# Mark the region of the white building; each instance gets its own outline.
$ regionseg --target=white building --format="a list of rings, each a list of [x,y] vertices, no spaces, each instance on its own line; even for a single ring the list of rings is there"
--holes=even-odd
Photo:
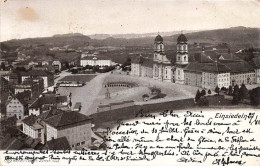
[[[16,116],[17,119],[22,119],[24,118],[25,110],[24,101],[21,99],[19,99],[13,95],[9,95],[6,105],[6,115],[7,117],[11,117]]]
[[[260,84],[260,57],[255,57],[257,58],[253,58],[253,59],[255,70],[256,83],[259,84]]]
[[[86,116],[80,113],[74,111],[70,111],[68,112],[64,112],[47,119],[45,122],[46,122],[46,127],[47,141],[65,136],[69,142],[70,146],[74,149],[79,149],[87,146],[90,145],[91,141],[91,123],[90,119]]]
[[[35,115],[31,115],[29,116],[23,120],[23,133],[29,136],[34,139],[38,139],[41,140],[42,143],[44,139],[44,124],[43,126],[40,122],[40,118],[39,120]]]
[[[112,66],[113,64],[112,60],[110,58],[104,57],[91,56],[87,56],[83,58],[80,61],[80,65],[84,67],[85,66],[89,65],[90,66]]]
[[[140,55],[141,56],[132,59],[131,62],[131,70],[130,75],[136,76],[147,77],[153,78],[153,60],[151,59],[145,58]]]
[[[217,62],[213,62],[215,63],[208,64],[203,68],[202,69],[202,88],[210,89],[214,89],[218,86],[220,88],[224,87],[227,88],[229,87],[230,83],[230,69],[225,65],[221,64]]]
[[[44,89],[49,89],[47,88],[54,85],[54,77],[52,73],[46,71],[40,70],[31,70],[27,72],[22,72],[21,75],[21,80],[23,83],[26,79],[31,78],[41,78],[43,79]]]

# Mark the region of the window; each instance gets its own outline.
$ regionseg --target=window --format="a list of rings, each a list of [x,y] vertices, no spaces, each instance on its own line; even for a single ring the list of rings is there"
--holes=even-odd
[[[85,141],[81,142],[81,145],[84,145],[85,143]]]
[[[178,61],[180,61],[180,56],[178,56]]]
[[[186,61],[186,55],[184,58],[184,61]]]

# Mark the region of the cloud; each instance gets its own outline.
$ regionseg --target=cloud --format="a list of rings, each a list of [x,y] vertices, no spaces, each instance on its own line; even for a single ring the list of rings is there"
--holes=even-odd
[[[19,16],[21,20],[33,22],[39,20],[39,16],[36,11],[32,8],[28,7],[21,7],[23,8],[19,8],[18,11]]]

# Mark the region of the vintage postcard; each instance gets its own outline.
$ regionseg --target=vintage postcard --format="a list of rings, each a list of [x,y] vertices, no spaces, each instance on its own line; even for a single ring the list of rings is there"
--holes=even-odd
[[[53,165],[135,165],[219,166],[235,165],[244,166],[260,166],[260,10],[260,1],[254,0],[69,0],[0,0],[0,103],[1,107],[0,120],[0,165],[40,166]]]

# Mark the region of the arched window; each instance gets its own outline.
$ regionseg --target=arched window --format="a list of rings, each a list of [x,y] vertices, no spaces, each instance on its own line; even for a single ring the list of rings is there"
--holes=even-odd
[[[186,61],[187,57],[185,55],[184,57],[184,61]]]
[[[178,61],[180,61],[180,56],[178,56]]]
[[[163,48],[162,44],[161,46],[160,44],[160,50],[164,49]]]

